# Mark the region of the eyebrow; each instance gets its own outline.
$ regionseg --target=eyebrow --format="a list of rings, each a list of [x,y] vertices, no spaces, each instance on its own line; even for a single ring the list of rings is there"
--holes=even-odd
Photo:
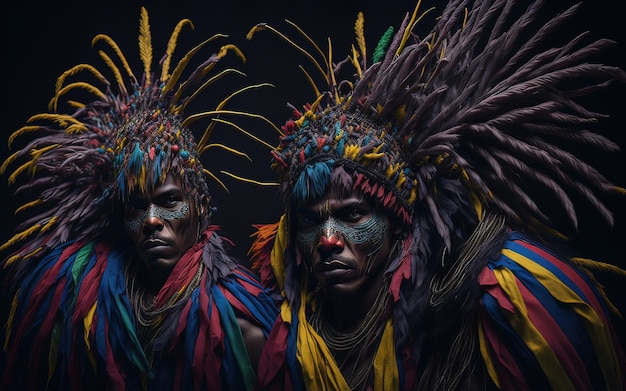
[[[185,198],[185,192],[180,188],[174,185],[169,185],[167,186],[161,186],[151,191],[152,195],[152,197],[161,198],[165,196],[179,195],[183,198]],[[134,199],[146,199],[150,191],[134,190],[129,193],[129,198]]]
[[[340,211],[349,208],[357,207],[361,208],[374,209],[373,205],[362,199],[353,198],[355,199],[345,199],[337,202],[329,209],[336,211]],[[300,214],[305,214],[312,215],[310,214],[318,215],[320,210],[324,209],[324,204],[318,203],[311,206],[301,206],[296,209],[296,212]]]

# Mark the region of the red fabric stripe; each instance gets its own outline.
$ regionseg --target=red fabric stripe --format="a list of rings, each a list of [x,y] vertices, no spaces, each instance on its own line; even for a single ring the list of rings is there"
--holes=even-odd
[[[584,294],[590,304],[606,324],[608,322],[601,305],[594,292],[585,280],[577,273],[573,270],[571,266],[543,249],[524,241],[518,240],[515,242],[546,259],[570,278]]]
[[[485,341],[496,370],[500,384],[502,390],[530,390],[523,373],[513,357],[510,353],[505,345],[500,343],[500,337],[490,321],[488,314],[483,313],[483,320],[482,324],[484,332]]]
[[[551,315],[536,297],[518,280],[516,280],[519,291],[520,290],[526,306],[529,319],[545,339],[577,389],[591,389],[592,387],[590,380],[586,371],[583,371],[585,365],[583,361],[577,353],[576,349],[571,343],[567,335],[563,333],[560,325],[553,319]]]
[[[196,339],[196,343],[194,349],[192,366],[193,380],[195,389],[200,389],[204,373],[206,369],[206,358],[205,356],[207,344],[207,335],[210,331],[210,320],[207,312],[201,310],[199,313],[199,328]],[[199,298],[199,308],[202,309],[209,308],[209,300],[208,295],[200,293]],[[219,313],[215,308],[211,315],[211,318],[219,318]],[[205,286],[206,282],[206,274],[204,274],[202,279],[201,286]],[[206,292],[206,289],[200,289],[201,292]]]
[[[283,379],[280,372],[286,370],[286,356],[289,327],[283,321],[281,316],[279,315],[269,336],[264,349],[258,363],[258,377],[259,389],[267,391],[283,391]]]
[[[516,312],[515,308],[512,303],[507,296],[503,293],[495,276],[490,268],[484,267],[479,277],[479,283],[482,290],[489,293],[498,303],[499,307],[511,313],[515,313]]]
[[[220,324],[220,318],[218,310],[215,304],[211,302],[211,311],[209,331],[209,341],[210,345],[205,349],[206,359],[206,367],[204,369],[208,387],[209,390],[222,390],[220,375],[221,365],[221,359],[224,349],[222,345],[223,331]]]

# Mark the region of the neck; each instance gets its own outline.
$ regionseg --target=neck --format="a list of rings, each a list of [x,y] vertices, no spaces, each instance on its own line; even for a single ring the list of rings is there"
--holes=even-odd
[[[337,300],[333,297],[324,301],[313,315],[310,321],[311,325],[322,338],[330,350],[339,368],[352,390],[364,390],[368,384],[371,384],[373,373],[373,362],[384,328],[385,322],[383,318],[387,310],[389,301],[388,286],[381,278],[381,282],[370,287],[365,296],[357,294]]]

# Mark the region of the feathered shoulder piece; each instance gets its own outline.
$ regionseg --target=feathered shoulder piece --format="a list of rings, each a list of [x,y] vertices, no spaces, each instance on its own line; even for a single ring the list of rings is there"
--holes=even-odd
[[[244,75],[239,70],[229,68],[215,72],[216,64],[230,52],[245,62],[245,57],[237,47],[231,44],[221,45],[218,51],[201,60],[194,70],[189,68],[202,49],[227,36],[217,34],[200,43],[183,56],[176,66],[172,66],[179,35],[185,27],[194,27],[190,19],[182,19],[174,28],[164,54],[159,61],[159,72],[153,72],[153,48],[147,10],[142,6],[139,29],[139,54],[143,68],[138,77],[115,41],[109,35],[99,34],[92,39],[93,46],[104,46],[98,52],[103,64],[102,70],[92,64],[79,64],[66,71],[58,78],[48,112],[31,116],[26,125],[9,136],[9,147],[19,138],[30,136],[25,146],[13,153],[0,167],[1,174],[11,169],[8,180],[12,186],[23,180],[16,192],[25,202],[15,213],[29,212],[14,236],[1,246],[0,250],[18,247],[6,262],[10,264],[19,258],[31,257],[70,239],[89,239],[112,228],[113,222],[108,201],[114,197],[124,197],[132,186],[148,186],[159,181],[172,169],[183,177],[187,189],[198,188],[196,198],[207,203],[209,198],[204,175],[224,184],[200,163],[200,156],[212,147],[219,147],[240,155],[246,155],[225,145],[208,143],[214,128],[219,122],[252,136],[226,118],[230,115],[263,117],[253,114],[226,109],[227,103],[238,94],[265,84],[247,86],[229,93],[213,110],[184,116],[184,110],[194,98],[208,87],[227,75]],[[197,141],[187,126],[198,119],[210,119],[209,123]],[[79,75],[90,81],[77,81]],[[70,106],[66,113],[59,108]]]
[[[580,98],[599,91],[614,81],[626,82],[626,72],[616,67],[593,62],[593,57],[614,43],[605,39],[593,40],[585,33],[563,39],[563,32],[578,6],[574,6],[544,22],[540,17],[545,1],[517,3],[509,0],[451,0],[442,11],[419,11],[419,4],[396,31],[390,28],[374,51],[372,65],[368,67],[362,14],[356,22],[357,41],[348,57],[334,64],[330,45],[327,53],[316,47],[311,53],[267,24],[256,25],[249,35],[262,30],[274,31],[312,60],[327,87],[319,88],[310,73],[305,73],[317,95],[282,128],[286,134],[274,152],[274,165],[290,198],[299,197],[301,189],[316,192],[315,179],[320,159],[331,165],[333,158],[351,162],[370,171],[366,175],[383,184],[385,189],[372,192],[402,219],[420,223],[429,234],[438,236],[448,249],[457,233],[459,214],[473,226],[486,208],[499,210],[511,224],[519,224],[543,234],[562,236],[564,231],[578,228],[577,206],[574,200],[585,202],[611,225],[614,218],[601,198],[612,192],[625,192],[572,152],[581,146],[611,153],[618,149],[616,144],[594,131],[594,127],[604,116],[585,107]],[[354,65],[356,80],[338,81],[338,72],[346,61]],[[433,28],[424,34],[416,34],[427,19],[437,20]],[[309,45],[312,39],[298,29]],[[568,222],[563,225],[556,224],[565,216]],[[563,210],[546,206],[556,204]],[[551,197],[555,202],[544,202]]]

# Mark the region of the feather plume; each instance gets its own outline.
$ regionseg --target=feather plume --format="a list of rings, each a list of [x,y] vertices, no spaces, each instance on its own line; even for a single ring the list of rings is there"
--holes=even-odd
[[[195,28],[191,20],[187,19],[182,19],[184,20],[179,21],[172,33],[168,42],[165,57],[163,61],[161,77],[160,80],[165,81],[169,79],[169,68],[173,53],[177,44],[178,38],[181,32],[185,25],[189,25],[192,30]]]
[[[367,57],[364,28],[364,16],[362,12],[358,12],[357,19],[354,26],[356,37],[356,42],[359,49],[360,55],[365,58]]]
[[[141,7],[141,11],[139,33],[139,51],[142,62],[144,66],[144,75],[151,75],[152,53],[152,44],[148,13],[145,7]],[[149,86],[150,82],[150,77],[148,77],[146,81],[146,86]]]

